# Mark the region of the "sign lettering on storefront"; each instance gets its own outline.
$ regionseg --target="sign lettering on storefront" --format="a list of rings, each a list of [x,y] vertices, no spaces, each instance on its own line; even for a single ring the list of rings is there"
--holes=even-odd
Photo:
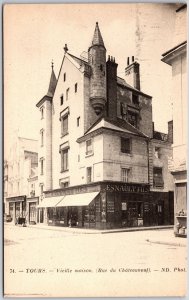
[[[123,184],[107,184],[105,190],[108,192],[125,192],[142,193],[148,193],[150,191],[150,187],[147,185],[139,185],[131,184],[133,185]]]
[[[67,190],[63,190],[48,192],[44,194],[46,194],[45,197],[63,196],[68,195],[77,194],[86,193],[88,191],[87,187],[77,187],[79,188],[75,188]]]

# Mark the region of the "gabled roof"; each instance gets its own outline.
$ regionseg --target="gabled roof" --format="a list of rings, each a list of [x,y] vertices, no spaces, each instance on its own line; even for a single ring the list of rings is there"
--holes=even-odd
[[[67,54],[71,57],[80,65],[84,64],[88,65],[90,64],[86,61],[80,58],[79,58],[72,54],[67,52]]]
[[[134,135],[143,137],[148,138],[148,136],[143,133],[133,126],[126,121],[119,118],[118,118],[115,120],[110,119],[106,117],[102,117],[94,123],[85,133],[84,135],[86,135],[98,129],[103,128],[111,130],[116,131],[127,133]]]
[[[136,91],[137,93],[149,98],[153,98],[149,95],[144,93],[128,84],[124,79],[117,76],[117,84],[128,89],[132,91]]]

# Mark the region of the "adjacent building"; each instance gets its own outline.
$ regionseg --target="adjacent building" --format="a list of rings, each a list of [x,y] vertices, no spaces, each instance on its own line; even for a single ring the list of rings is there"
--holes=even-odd
[[[186,236],[187,220],[187,124],[188,126],[187,117],[187,52],[186,29],[186,15],[187,5],[181,5],[176,12],[176,17],[177,23],[175,34],[177,38],[177,42],[172,49],[166,51],[163,55],[162,61],[172,67],[172,74],[173,92],[172,96],[173,102],[173,120],[174,124],[173,129],[173,159],[170,165],[170,169],[173,175],[174,181],[174,188],[175,224],[175,236]]]
[[[172,157],[171,139],[172,133],[172,123],[170,123],[168,135],[156,132],[152,120],[152,97],[142,92],[140,88],[140,66],[133,57],[127,59],[127,65],[125,69],[125,79],[117,76],[117,64],[114,57],[110,56],[106,59],[106,48],[97,22],[93,38],[86,55],[77,57],[69,52],[67,45],[65,45],[65,51],[58,78],[56,78],[52,64],[52,69],[48,92],[37,104],[40,114],[40,124],[39,167],[38,176],[40,188],[39,213],[39,221],[50,225],[67,226],[74,226],[99,229],[173,224],[173,185],[172,176],[168,170],[168,157]]]
[[[12,216],[14,223],[20,217],[25,217],[29,222],[30,218],[31,210],[28,209],[29,207],[28,201],[37,205],[38,205],[38,198],[39,197],[35,198],[35,191],[36,187],[33,185],[32,194],[29,188],[28,180],[30,180],[36,172],[38,164],[37,140],[27,139],[28,138],[17,137],[11,147],[7,159],[4,164],[4,211]]]

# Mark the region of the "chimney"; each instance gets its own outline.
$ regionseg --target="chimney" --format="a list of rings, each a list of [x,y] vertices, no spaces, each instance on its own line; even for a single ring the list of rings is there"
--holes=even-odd
[[[126,82],[136,89],[140,90],[140,67],[139,63],[138,63],[134,60],[134,56],[132,56],[131,60],[131,64],[129,64],[129,56],[127,59],[127,67],[125,69]]]
[[[172,145],[173,141],[173,120],[172,120],[168,122],[168,139],[167,137],[168,143],[169,141]]]
[[[106,62],[107,80],[107,104],[106,115],[111,119],[116,119],[117,117],[117,66],[118,66],[115,61],[115,58],[111,56],[112,57],[108,56],[108,61]]]

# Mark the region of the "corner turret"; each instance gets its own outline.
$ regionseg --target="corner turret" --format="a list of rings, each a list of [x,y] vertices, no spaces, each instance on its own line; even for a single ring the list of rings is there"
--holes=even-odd
[[[106,101],[106,50],[98,24],[96,21],[96,25],[94,34],[93,39],[91,45],[88,50],[89,63],[91,67],[92,73],[90,80],[90,98],[91,104],[97,115],[101,114],[103,111],[105,107]]]

